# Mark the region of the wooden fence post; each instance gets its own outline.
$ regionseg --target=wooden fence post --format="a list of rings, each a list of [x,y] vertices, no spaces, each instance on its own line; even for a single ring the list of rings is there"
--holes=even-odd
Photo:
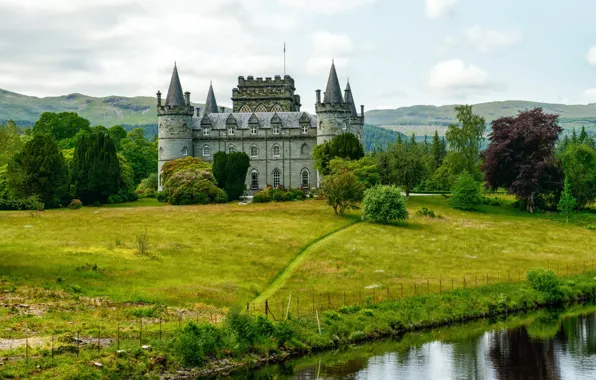
[[[117,350],[120,350],[120,332],[119,323],[118,321],[117,328]]]
[[[98,336],[97,340],[98,338],[97,344],[98,342],[98,352],[100,352],[101,346],[100,336],[101,330],[101,326],[98,326]]]
[[[466,288],[466,276],[463,276],[463,286],[465,290]]]
[[[403,283],[400,283],[400,298],[403,299]]]
[[[142,321],[143,323],[143,319],[141,316],[140,321],[140,330],[139,339],[140,347],[142,347],[142,336],[143,326]]]
[[[265,311],[266,317],[268,320],[268,309],[269,311],[268,304],[268,300],[266,300],[265,305]]]
[[[440,281],[439,279],[440,285],[439,294],[442,294],[442,277],[440,277]]]

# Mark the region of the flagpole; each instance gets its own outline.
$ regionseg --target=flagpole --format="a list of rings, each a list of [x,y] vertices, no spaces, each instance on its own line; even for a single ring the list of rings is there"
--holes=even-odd
[[[286,44],[284,41],[284,51],[283,49],[284,55],[284,78],[286,74]]]

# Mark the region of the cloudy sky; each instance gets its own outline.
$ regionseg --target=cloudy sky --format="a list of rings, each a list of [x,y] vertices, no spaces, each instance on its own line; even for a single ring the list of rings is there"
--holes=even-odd
[[[184,90],[192,92],[192,100],[203,102],[211,80],[220,104],[231,105],[229,98],[239,75],[270,76],[283,73],[283,42],[287,42],[287,72],[294,77],[306,111],[314,108],[314,89],[325,87],[331,59],[335,59],[342,84],[349,76],[356,102],[371,108],[391,108],[419,104],[445,104],[514,99],[579,104],[596,102],[596,0],[204,0],[0,0],[0,88],[35,96],[51,96],[77,92],[95,96],[121,95],[130,96],[153,96],[157,90],[166,91],[173,65],[177,61]]]

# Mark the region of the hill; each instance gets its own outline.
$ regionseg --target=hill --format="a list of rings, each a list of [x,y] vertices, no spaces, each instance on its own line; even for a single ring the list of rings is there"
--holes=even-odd
[[[366,114],[367,123],[393,129],[408,134],[414,132],[418,135],[428,134],[432,135],[436,129],[443,133],[449,124],[455,122],[455,105],[436,106],[420,105],[415,106],[381,110],[369,110]],[[488,123],[500,117],[507,116],[514,116],[519,112],[541,106],[547,113],[555,113],[560,115],[560,125],[567,130],[579,129],[583,126],[592,133],[596,133],[596,103],[585,105],[570,105],[543,103],[524,101],[503,101],[499,102],[482,103],[474,105],[474,111],[486,118]]]

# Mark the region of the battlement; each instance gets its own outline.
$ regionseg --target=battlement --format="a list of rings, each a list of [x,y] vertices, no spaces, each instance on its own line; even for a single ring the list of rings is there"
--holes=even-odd
[[[257,77],[249,76],[245,78],[241,75],[238,79],[238,86],[232,90],[233,112],[296,112],[300,111],[300,97],[295,94],[294,80],[288,75],[283,76],[277,75],[274,77]]]
[[[344,103],[317,103],[315,106],[317,114],[322,113],[339,113],[339,114],[343,113],[350,114],[351,112],[349,105],[350,104]]]
[[[238,87],[263,86],[265,87],[270,86],[288,86],[295,90],[295,84],[294,79],[290,76],[286,74],[283,78],[279,74],[273,77],[257,77],[256,79],[252,76],[248,76],[245,80],[245,76],[238,76]]]
[[[177,115],[192,116],[194,113],[194,106],[171,106],[159,105],[155,108],[157,108],[157,112],[158,116],[173,115]]]

